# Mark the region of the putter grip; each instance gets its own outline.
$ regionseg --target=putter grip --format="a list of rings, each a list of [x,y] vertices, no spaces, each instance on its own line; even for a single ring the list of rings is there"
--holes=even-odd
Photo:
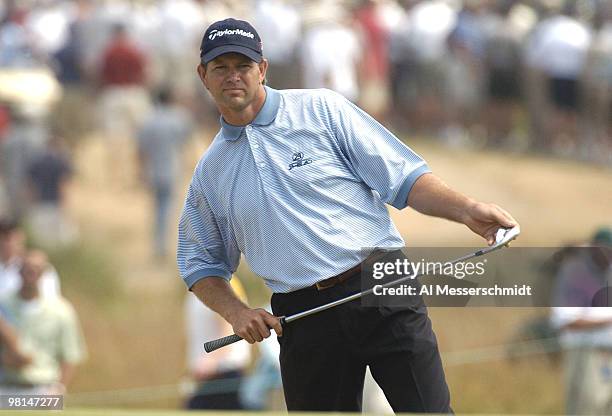
[[[235,334],[228,336],[207,342],[204,344],[204,348],[207,353],[209,353],[223,347],[239,341],[243,339],[243,338]]]

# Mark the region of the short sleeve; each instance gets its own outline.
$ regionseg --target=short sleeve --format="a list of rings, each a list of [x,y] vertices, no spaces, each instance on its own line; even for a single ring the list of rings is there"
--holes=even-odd
[[[39,281],[39,288],[43,296],[51,298],[59,297],[61,292],[60,287],[60,282],[59,277],[55,268],[51,266],[44,272]]]
[[[378,193],[382,201],[399,209],[406,208],[408,195],[413,185],[420,176],[431,171],[423,159],[373,118],[361,109],[338,94],[330,95],[334,133],[343,151],[346,155],[354,171],[370,188]]]
[[[230,280],[232,271],[237,265],[230,265],[220,229],[207,197],[198,189],[195,178],[189,188],[179,223],[178,238],[177,261],[180,274],[187,286],[191,288],[197,281],[207,277],[215,276]]]
[[[80,363],[85,359],[87,354],[83,334],[75,311],[70,305],[66,304],[65,307],[65,312],[62,320],[62,324],[60,336],[59,350],[59,359],[63,362],[74,364]]]

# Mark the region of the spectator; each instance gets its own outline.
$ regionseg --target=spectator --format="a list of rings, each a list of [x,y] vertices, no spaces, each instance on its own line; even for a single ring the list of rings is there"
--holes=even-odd
[[[327,88],[338,92],[353,102],[358,101],[359,95],[357,72],[361,56],[361,46],[354,30],[346,22],[346,18],[339,7],[323,2],[311,6],[304,22],[306,27],[301,48],[301,59],[303,79],[303,87],[308,88]]]
[[[440,127],[444,122],[443,102],[445,93],[445,58],[447,54],[446,38],[455,25],[456,13],[444,0],[430,0],[419,2],[412,0],[404,0],[406,11],[397,29],[391,33],[390,42],[391,87],[395,116],[394,122],[397,126],[407,128],[428,134],[437,134]]]
[[[73,18],[72,7],[65,1],[44,1],[30,7],[25,23],[28,33],[33,43],[40,54],[45,58],[54,54],[65,43],[68,36],[69,24]]]
[[[588,55],[585,73],[585,102],[583,127],[585,127],[584,134],[587,140],[580,149],[580,155],[594,161],[612,164],[612,3],[603,1],[600,5],[595,24],[595,33]]]
[[[10,127],[10,115],[9,111],[8,106],[2,105],[0,102],[0,142],[3,140],[8,131]]]
[[[73,242],[76,237],[76,228],[67,217],[65,209],[67,190],[68,184],[73,172],[72,164],[66,153],[63,139],[55,136],[49,140],[46,150],[32,160],[27,169],[30,183],[32,205],[30,209],[29,219],[32,229],[36,230],[34,237],[40,244],[67,244]]]
[[[146,83],[146,59],[144,55],[140,50],[133,42],[128,34],[127,30],[122,24],[117,24],[114,28],[112,37],[103,53],[101,66],[100,79],[102,86],[106,88],[119,87],[143,87]]]
[[[272,64],[267,74],[268,84],[274,88],[281,89],[298,88],[300,84],[299,72],[295,66],[297,44],[301,35],[301,18],[295,5],[285,0],[257,0],[255,5],[254,26],[257,28],[267,52],[267,57]],[[336,52],[342,52],[342,48],[337,48]],[[325,43],[317,46],[326,47]],[[280,38],[283,42],[277,42]]]
[[[487,104],[485,108],[487,133],[487,143],[494,146],[508,145],[511,138],[518,110],[518,105],[521,94],[521,70],[520,45],[523,41],[522,32],[513,22],[511,13],[514,2],[510,0],[500,3],[495,13],[490,13],[487,24],[488,28],[485,46],[485,60],[487,100]]]
[[[0,298],[14,295],[19,289],[21,285],[21,280],[20,271],[24,263],[25,245],[25,234],[21,228],[15,222],[4,220],[0,220]],[[57,273],[53,267],[49,265],[45,270],[39,281],[40,287],[39,287],[41,296],[46,297],[56,297],[60,296],[60,283]]]
[[[480,113],[483,95],[483,81],[486,41],[483,15],[485,11],[486,3],[482,0],[466,0],[463,5],[463,9],[458,14],[455,26],[447,38],[449,52],[447,66],[448,115],[449,121],[445,134],[445,138],[449,144],[454,146],[478,142],[484,139],[480,124]]]
[[[535,123],[542,132],[535,144],[536,149],[552,150],[556,153],[567,155],[574,154],[577,149],[577,117],[580,107],[580,96],[582,88],[580,81],[587,57],[587,52],[591,42],[591,30],[574,16],[570,9],[550,15],[538,23],[526,45],[526,59],[528,67],[533,73],[531,83],[528,90],[538,91],[538,85],[544,85],[544,108],[536,103],[543,101],[530,95],[531,115],[538,118]]]
[[[70,25],[68,40],[54,55],[55,73],[63,88],[61,100],[56,105],[51,120],[54,129],[71,143],[78,143],[91,128],[91,113],[89,103],[90,98],[85,85],[85,76],[83,50],[83,41],[78,22]]]
[[[150,107],[149,94],[146,87],[147,81],[147,60],[145,56],[132,40],[124,26],[118,23],[114,28],[112,37],[103,53],[100,66],[99,79],[102,90],[100,98],[102,125],[108,141],[108,165],[112,180],[121,184],[129,184],[133,178],[129,167],[135,151],[133,141],[136,132],[137,126],[141,125]]]
[[[0,103],[0,149],[3,149],[3,143],[8,131],[10,127],[11,120],[10,119],[10,114],[7,106],[5,106]],[[3,169],[0,169],[0,217],[8,216],[9,212],[9,204],[8,199],[6,193],[6,187]],[[4,162],[3,157],[0,157],[0,162]]]
[[[23,110],[14,105],[10,109],[11,122],[4,139],[0,143],[0,174],[4,179],[7,197],[9,203],[8,216],[16,220],[21,220],[27,211],[28,205],[27,191],[28,186],[27,177],[27,168],[35,155],[44,149],[47,139],[47,132],[45,126],[38,120],[29,115]]]
[[[388,58],[389,28],[386,21],[385,23],[383,9],[389,5],[385,2],[380,2],[372,0],[361,0],[355,11],[355,19],[363,37],[364,45],[367,45],[367,52],[363,57],[361,68],[361,75],[363,79],[361,91],[360,106],[381,123],[385,118],[388,104],[388,80],[389,76],[388,65]]]
[[[151,45],[152,57],[155,61],[157,80],[156,85],[169,85],[180,100],[191,101],[195,95],[194,82],[199,81],[193,69],[197,64],[192,55],[188,53],[192,45],[198,45],[200,40],[200,30],[206,23],[206,19],[209,18],[210,8],[202,5],[193,0],[161,0],[156,3],[156,17],[161,20],[157,24],[153,23],[150,28],[152,32],[147,40],[147,44]],[[164,30],[159,30],[161,26]]]
[[[139,150],[140,159],[144,169],[144,178],[154,196],[155,204],[154,253],[160,258],[167,255],[167,239],[168,221],[172,211],[172,201],[174,194],[174,190],[181,176],[180,150],[191,135],[193,127],[189,114],[174,103],[172,91],[164,88],[158,94],[156,108],[145,121],[138,134]]]
[[[246,343],[236,343],[206,355],[202,355],[202,346],[203,342],[225,336],[232,331],[232,327],[217,314],[201,303],[195,295],[188,293],[185,303],[185,308],[187,327],[188,367],[193,378],[197,384],[196,390],[186,403],[187,409],[215,409],[234,410],[243,408],[239,395],[240,388],[245,370],[250,360],[250,346]],[[241,299],[246,299],[245,292],[237,278],[233,278],[230,283],[234,291]]]
[[[593,247],[577,250],[575,254],[567,258],[560,267],[556,292],[555,307],[552,312],[552,322],[562,331],[560,341],[564,351],[564,358],[566,390],[566,413],[574,415],[612,415],[612,307],[591,307],[595,294],[601,289],[609,285],[612,277],[612,229],[602,229],[595,234],[592,240]]]
[[[38,61],[33,42],[25,26],[25,21],[27,17],[27,11],[19,6],[13,5],[7,10],[5,20],[0,27],[0,67],[29,67],[36,66]]]
[[[71,305],[64,299],[60,297],[51,298],[42,296],[39,289],[39,282],[48,266],[46,255],[39,251],[30,251],[25,256],[21,271],[21,287],[18,292],[2,300],[0,306],[3,316],[13,327],[17,336],[19,349],[25,355],[31,357],[31,362],[20,367],[5,366],[0,385],[0,391],[3,395],[12,394],[65,394],[65,388],[70,382],[74,374],[75,367],[85,356],[84,342],[76,315]]]

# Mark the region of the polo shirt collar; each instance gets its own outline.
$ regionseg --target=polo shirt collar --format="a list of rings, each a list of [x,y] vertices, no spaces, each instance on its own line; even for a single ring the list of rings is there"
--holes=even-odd
[[[266,97],[262,107],[255,118],[250,124],[258,126],[265,126],[271,124],[275,119],[280,103],[280,94],[278,91],[267,86],[264,86],[266,93]],[[220,116],[220,123],[222,127],[222,135],[225,140],[237,140],[240,136],[245,126],[237,126],[229,124]]]

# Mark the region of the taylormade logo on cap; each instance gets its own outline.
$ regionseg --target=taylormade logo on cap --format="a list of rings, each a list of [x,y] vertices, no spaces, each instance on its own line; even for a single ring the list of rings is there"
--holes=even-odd
[[[214,40],[216,37],[220,37],[226,35],[237,35],[244,36],[249,38],[254,39],[254,34],[250,32],[247,32],[241,29],[226,29],[222,31],[219,31],[215,29],[216,30],[211,30],[208,37],[210,40]]]
[[[201,62],[205,64],[221,55],[229,53],[239,53],[258,63],[263,59],[262,52],[262,45],[261,40],[257,32],[249,22],[231,18],[212,23],[207,29],[202,39],[200,51]]]

